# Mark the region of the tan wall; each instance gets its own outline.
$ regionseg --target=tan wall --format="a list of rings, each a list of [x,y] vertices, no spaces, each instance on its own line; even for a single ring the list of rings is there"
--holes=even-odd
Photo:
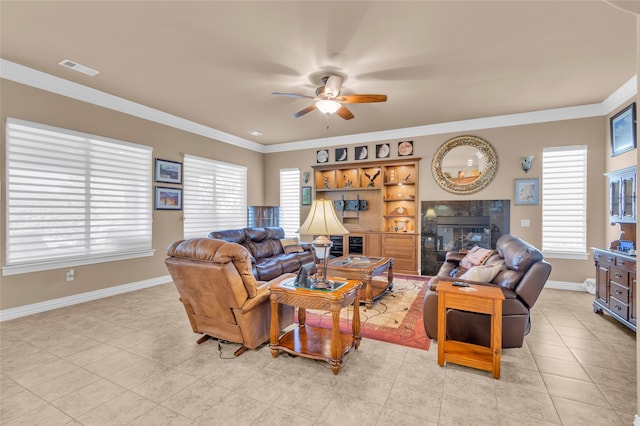
[[[0,109],[2,115],[0,156],[4,157],[5,150],[6,116],[137,143],[153,147],[153,157],[182,162],[183,153],[248,166],[248,204],[263,204],[263,154],[199,136],[162,125],[2,79],[0,85],[2,95]],[[7,276],[2,276],[0,284],[0,309],[6,309],[129,283],[160,277],[168,274],[163,262],[167,246],[173,241],[182,238],[182,211],[153,211],[153,246],[156,255],[147,258],[75,267],[75,280],[69,283],[65,279],[66,269]],[[6,224],[4,184],[0,207],[2,224]],[[1,237],[0,264],[5,265],[5,239]],[[0,177],[5,178],[5,162],[3,158],[0,162]],[[0,231],[4,235],[4,226]]]
[[[279,172],[280,168],[297,167],[310,173],[315,162],[315,149],[284,152],[265,155],[117,112],[4,80],[0,80],[2,125],[1,156],[5,151],[5,118],[12,117],[152,146],[154,157],[181,162],[184,153],[248,166],[248,205],[279,205]],[[598,188],[589,192],[588,203],[589,220],[588,246],[605,247],[611,227],[607,224],[605,171],[624,167],[634,162],[636,151],[610,159],[607,125],[608,117],[584,119],[473,131],[468,133],[484,138],[494,146],[498,154],[498,168],[495,178],[487,188],[468,196],[451,194],[439,188],[431,174],[431,157],[441,144],[458,133],[413,138],[415,155],[422,158],[420,169],[420,200],[448,200],[470,197],[477,199],[513,199],[514,178],[541,177],[541,158],[543,146],[586,144],[589,148],[589,188]],[[68,284],[65,280],[66,269],[0,277],[0,310],[163,276],[166,272],[163,262],[166,247],[173,241],[182,237],[182,212],[153,211],[153,245],[156,252],[154,257],[101,264],[75,267],[76,279]],[[541,241],[540,206],[511,206],[511,232],[540,247]],[[584,261],[549,259],[554,267],[551,280],[581,282],[588,276],[592,276],[593,262],[591,258]],[[534,155],[533,167],[528,174],[520,168],[520,156]],[[3,193],[0,202],[2,223],[5,223],[5,197]],[[520,219],[531,219],[531,228],[520,227]],[[399,140],[392,140],[392,159],[397,155],[395,144]],[[5,163],[0,161],[0,176],[5,177]],[[356,144],[369,145],[371,153],[377,142]],[[4,265],[4,250],[1,250],[0,261]],[[300,217],[305,218],[307,211],[303,210]],[[352,146],[348,152],[353,156]]]
[[[588,145],[588,188],[598,188],[588,193],[588,246],[602,247],[604,243],[605,229],[608,225],[603,206],[605,202],[605,189],[604,178],[606,149],[605,138],[607,121],[602,117],[517,126],[414,138],[414,156],[422,158],[420,165],[419,200],[496,199],[513,199],[515,178],[541,178],[542,152],[545,146]],[[494,146],[498,157],[497,173],[491,183],[482,190],[470,195],[459,195],[448,193],[438,186],[431,173],[431,160],[438,147],[448,139],[462,134],[471,134],[485,139]],[[303,171],[312,172],[311,166],[315,165],[315,148],[297,151],[267,154],[265,165],[265,182],[278,182],[279,168],[298,167]],[[511,204],[511,232],[540,247],[541,243],[541,206],[516,206]],[[572,282],[583,282],[585,278],[595,276],[592,256],[585,260],[548,259],[553,264],[552,280]],[[266,185],[264,202],[278,204],[278,185]],[[525,174],[520,165],[520,156],[534,155],[532,170]],[[377,142],[349,145],[349,156],[353,158],[353,145],[367,145],[371,154]],[[397,156],[397,140],[392,140],[391,159]],[[530,219],[531,227],[520,227],[521,219]],[[301,211],[301,221],[306,217],[306,211]],[[333,159],[333,147],[329,147]]]

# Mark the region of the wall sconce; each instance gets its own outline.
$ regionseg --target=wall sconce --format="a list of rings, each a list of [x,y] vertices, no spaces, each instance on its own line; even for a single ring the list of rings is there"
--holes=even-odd
[[[303,183],[305,183],[306,184],[309,180],[309,172],[304,172],[302,173],[302,177]]]
[[[521,165],[524,172],[525,170],[525,173],[529,171],[532,165],[533,156],[527,156],[525,157],[521,157]]]

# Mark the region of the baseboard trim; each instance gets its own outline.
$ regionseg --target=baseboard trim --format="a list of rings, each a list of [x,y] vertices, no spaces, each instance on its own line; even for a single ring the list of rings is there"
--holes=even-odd
[[[51,300],[4,310],[0,310],[0,322],[35,314],[55,309],[99,299],[164,284],[173,281],[169,275],[159,277],[150,279],[103,289]]]
[[[14,308],[6,309],[0,311],[0,322],[18,318],[60,308],[103,298],[125,293],[171,282],[171,275],[166,275],[157,278],[116,286],[103,289],[37,303]],[[586,292],[587,290],[584,283],[580,283],[557,281],[548,280],[544,288]]]

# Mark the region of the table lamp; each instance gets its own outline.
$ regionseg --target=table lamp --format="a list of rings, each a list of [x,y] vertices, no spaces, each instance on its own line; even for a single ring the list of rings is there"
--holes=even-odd
[[[313,235],[318,235],[318,237],[312,241],[312,246],[318,259],[322,262],[322,268],[320,268],[320,276],[312,279],[312,287],[323,289],[333,287],[333,283],[326,276],[327,266],[330,250],[333,244],[328,235],[342,235],[350,233],[342,224],[335,213],[332,200],[319,199],[313,201],[310,211],[304,222],[297,231],[298,234]]]

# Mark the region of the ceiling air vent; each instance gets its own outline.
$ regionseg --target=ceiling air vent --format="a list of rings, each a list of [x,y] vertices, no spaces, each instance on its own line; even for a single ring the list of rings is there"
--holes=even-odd
[[[100,72],[98,71],[90,68],[67,59],[60,61],[59,64],[61,65],[68,68],[81,72],[90,76],[94,76],[98,74]]]

